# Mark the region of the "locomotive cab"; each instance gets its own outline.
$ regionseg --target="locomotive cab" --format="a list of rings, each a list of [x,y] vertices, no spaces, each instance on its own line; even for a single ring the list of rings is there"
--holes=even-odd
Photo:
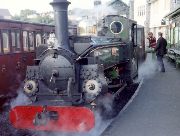
[[[85,67],[92,67],[92,65],[98,65],[102,69],[98,71],[96,76],[100,75],[104,78],[100,80],[105,82],[102,84],[106,84],[106,93],[114,93],[118,92],[119,89],[128,84],[132,83],[133,76],[132,72],[132,68],[133,64],[130,63],[131,61],[129,49],[131,45],[122,41],[121,38],[114,38],[96,37],[92,37],[92,46],[86,51],[82,54],[80,56],[80,61],[79,61],[82,68]],[[90,76],[86,76],[85,80],[91,80],[96,79],[96,77]],[[89,75],[94,75],[94,71],[90,71]],[[134,73],[136,73],[138,69],[135,69]],[[83,71],[83,75],[87,75],[89,74],[84,74],[86,72],[84,72]],[[88,68],[85,69],[87,69],[87,73],[89,72]],[[102,89],[104,93],[104,89]]]

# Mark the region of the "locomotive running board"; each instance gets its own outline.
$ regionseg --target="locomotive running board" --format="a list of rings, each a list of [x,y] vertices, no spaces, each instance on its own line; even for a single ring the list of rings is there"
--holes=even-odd
[[[10,110],[9,116],[10,120],[10,121],[13,126],[18,129],[26,129],[30,130],[47,131],[51,131],[72,132],[85,132],[91,130],[94,126],[95,122],[95,118],[93,112],[89,109],[85,107],[71,107],[49,106],[45,107],[39,106],[18,106]]]

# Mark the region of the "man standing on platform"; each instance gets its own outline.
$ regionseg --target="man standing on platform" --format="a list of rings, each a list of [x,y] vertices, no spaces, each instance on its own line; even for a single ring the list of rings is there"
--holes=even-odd
[[[165,66],[164,68],[163,58],[166,53],[167,53],[167,48],[166,50],[167,43],[166,38],[165,40],[162,36],[162,33],[160,32],[158,32],[158,37],[159,37],[157,41],[157,43],[155,49],[156,54],[158,63],[160,65],[161,71],[161,72],[165,72]]]

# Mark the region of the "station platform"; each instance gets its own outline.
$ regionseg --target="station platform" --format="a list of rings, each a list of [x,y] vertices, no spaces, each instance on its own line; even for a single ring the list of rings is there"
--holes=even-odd
[[[166,73],[162,73],[154,69],[154,62],[152,58],[151,60],[151,55],[149,54],[147,59],[145,63],[140,68],[141,72],[140,72],[143,79],[143,83],[140,87],[137,95],[128,107],[122,112],[119,115],[103,133],[102,136],[180,136],[180,70],[176,69],[171,63],[165,60]]]

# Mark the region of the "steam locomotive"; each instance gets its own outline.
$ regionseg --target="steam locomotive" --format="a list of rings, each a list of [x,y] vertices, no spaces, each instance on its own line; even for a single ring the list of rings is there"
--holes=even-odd
[[[27,67],[26,77],[24,85],[24,94],[28,97],[32,104],[16,106],[10,110],[10,121],[15,128],[22,129],[54,131],[82,132],[91,130],[95,124],[95,118],[94,111],[98,109],[103,113],[106,106],[101,102],[107,98],[115,98],[122,90],[122,89],[133,84],[133,80],[138,74],[138,62],[137,55],[138,57],[137,36],[137,23],[124,17],[114,15],[105,17],[104,23],[102,27],[98,32],[99,36],[68,36],[67,15],[67,8],[70,3],[66,0],[54,0],[51,4],[55,12],[56,32],[56,36],[57,40],[54,44],[48,45],[45,44],[38,47],[36,51],[36,55],[35,64],[37,65]]]

